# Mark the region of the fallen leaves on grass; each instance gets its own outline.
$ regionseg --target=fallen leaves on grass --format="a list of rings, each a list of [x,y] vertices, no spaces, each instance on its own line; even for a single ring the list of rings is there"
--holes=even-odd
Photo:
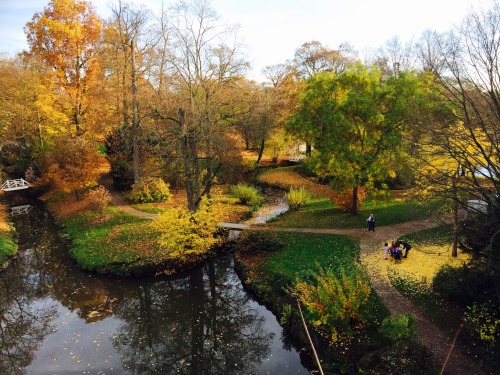
[[[367,254],[362,254],[363,263],[369,267],[376,273],[385,277],[393,276],[409,280],[416,283],[421,283],[430,286],[435,275],[443,265],[448,265],[452,267],[459,267],[470,260],[468,255],[462,253],[457,257],[451,257],[451,247],[441,246],[426,244],[419,245],[415,244],[408,254],[408,258],[403,258],[401,264],[396,264],[390,256],[388,260],[383,259],[383,246],[378,249],[373,249]]]
[[[302,187],[308,191],[313,197],[330,197],[332,193],[331,189],[325,185],[318,184],[302,176],[292,169],[288,168],[286,169],[278,169],[269,171],[259,176],[259,181],[270,185],[277,186],[281,188],[289,190],[291,188],[300,188]]]

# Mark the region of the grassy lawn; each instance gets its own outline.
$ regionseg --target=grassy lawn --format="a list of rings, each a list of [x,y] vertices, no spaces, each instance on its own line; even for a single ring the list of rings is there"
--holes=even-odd
[[[82,268],[90,270],[97,270],[110,264],[142,264],[150,262],[155,262],[158,258],[158,247],[156,243],[156,237],[150,226],[150,221],[122,213],[115,207],[108,207],[101,216],[88,212],[78,214],[64,220],[65,231],[72,240],[72,254]]]
[[[328,186],[319,184],[297,173],[298,166],[293,166],[272,169],[264,172],[258,176],[259,182],[285,189],[304,187],[314,199],[299,211],[289,211],[276,218],[270,225],[281,227],[310,228],[331,228],[338,229],[361,228],[368,226],[366,220],[369,214],[373,213],[375,217],[377,226],[386,226],[424,218],[429,216],[428,209],[414,202],[409,202],[396,195],[387,200],[371,198],[365,199],[362,208],[355,217],[350,212],[343,212],[337,208],[334,202],[329,199],[333,192]]]
[[[8,224],[7,219],[7,215],[6,211],[7,209],[6,204],[0,203],[0,267],[8,260],[10,256],[14,255],[17,251],[17,246],[13,239],[13,232]]]
[[[364,202],[363,207],[356,216],[340,211],[333,202],[326,198],[314,200],[299,211],[290,211],[283,214],[277,219],[269,224],[280,227],[313,228],[332,228],[337,229],[362,228],[367,226],[366,220],[370,213],[374,214],[377,226],[386,226],[424,218],[429,215],[428,210],[416,203],[407,202],[400,199],[394,198],[387,202],[368,199]]]
[[[325,269],[342,269],[358,262],[359,256],[359,246],[357,242],[345,236],[322,234],[283,232],[272,233],[282,239],[285,245],[283,249],[269,254],[267,256],[257,255],[257,260],[243,259],[244,263],[252,269],[250,273],[252,280],[246,280],[247,282],[254,283],[254,287],[265,293],[272,291],[282,292],[283,288],[291,285],[300,280],[309,280],[312,274],[317,272],[320,268]],[[375,333],[379,324],[389,313],[377,295],[373,290],[365,308],[369,321],[366,329],[360,334],[365,338]],[[373,333],[368,334],[369,330]]]
[[[319,267],[325,268],[340,267],[345,264],[354,262],[357,258],[358,254],[358,245],[353,241],[347,237],[321,234],[295,233],[286,233],[282,232],[277,234],[286,244],[283,250],[274,254],[266,261],[265,266],[266,270],[272,272],[282,274],[291,279],[293,279],[303,272],[317,272]]]
[[[298,188],[303,187],[315,198],[328,197],[331,193],[331,189],[325,185],[318,184],[296,172],[297,166],[291,166],[289,167],[283,167],[270,169],[260,174],[257,179],[261,183],[262,183],[288,190],[291,188]]]

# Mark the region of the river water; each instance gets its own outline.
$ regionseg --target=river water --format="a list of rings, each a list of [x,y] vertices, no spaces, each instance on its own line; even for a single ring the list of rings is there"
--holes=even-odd
[[[19,258],[0,274],[0,374],[193,374],[270,374],[275,375],[310,374],[302,364],[299,355],[271,312],[246,293],[233,269],[232,255],[220,256],[207,262],[186,274],[173,278],[118,279],[103,277],[80,270],[69,257],[67,245],[59,241],[58,230],[47,212],[35,206],[28,215],[20,215],[13,218],[20,244]]]

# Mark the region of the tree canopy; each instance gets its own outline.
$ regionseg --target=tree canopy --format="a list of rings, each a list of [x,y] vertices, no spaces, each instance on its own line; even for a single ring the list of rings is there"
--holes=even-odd
[[[356,65],[339,74],[329,73],[317,74],[308,81],[300,99],[301,106],[298,112],[290,116],[287,128],[290,132],[312,142],[316,150],[313,159],[314,168],[321,175],[331,179],[333,185],[339,190],[352,190],[353,201],[351,210],[354,215],[357,211],[358,203],[357,191],[361,187],[373,188],[375,184],[394,175],[395,162],[400,154],[405,151],[402,142],[403,132],[410,123],[417,106],[425,103],[424,97],[432,84],[432,76],[410,72],[406,72],[385,79],[377,68]]]

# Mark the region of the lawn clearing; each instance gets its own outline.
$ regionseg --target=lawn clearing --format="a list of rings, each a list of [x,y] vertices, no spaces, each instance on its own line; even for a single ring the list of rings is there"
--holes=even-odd
[[[290,167],[284,167],[272,169],[264,172],[257,177],[258,181],[272,186],[276,186],[285,190],[289,190],[291,188],[297,188],[304,187],[312,196],[317,198],[322,197],[329,197],[332,193],[331,189],[325,185],[318,184],[304,177],[295,171],[296,166],[292,166]]]
[[[150,220],[143,219],[123,213],[117,207],[109,207],[100,215],[85,213],[79,214],[65,220],[65,231],[72,238],[73,242],[71,253],[83,269],[96,270],[113,263],[135,265],[158,261],[159,248],[155,241],[157,237],[150,227]]]
[[[284,249],[272,255],[266,262],[265,267],[268,271],[282,274],[292,279],[296,278],[302,272],[317,272],[319,267],[326,269],[329,268],[337,268],[355,262],[358,256],[358,245],[350,239],[344,236],[339,236],[331,235],[282,232],[278,234],[286,244]]]
[[[368,226],[366,220],[370,213],[374,214],[376,222],[376,226],[383,226],[392,225],[414,220],[418,220],[429,216],[428,209],[415,203],[405,201],[399,198],[393,198],[386,202],[368,199],[364,202],[363,207],[355,216],[350,213],[340,211],[333,202],[326,198],[314,200],[299,211],[288,211],[269,224],[274,226],[281,227],[338,229],[361,228]]]

